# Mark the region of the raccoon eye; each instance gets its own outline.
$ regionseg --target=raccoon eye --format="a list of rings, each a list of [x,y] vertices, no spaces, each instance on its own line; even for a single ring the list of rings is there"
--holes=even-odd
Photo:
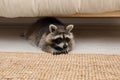
[[[58,38],[53,41],[58,44],[62,42],[62,38]]]
[[[66,42],[70,42],[70,39],[68,38],[66,38]]]

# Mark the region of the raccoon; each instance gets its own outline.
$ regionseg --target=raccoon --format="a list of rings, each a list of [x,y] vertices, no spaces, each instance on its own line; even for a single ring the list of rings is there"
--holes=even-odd
[[[43,51],[54,54],[66,54],[72,50],[74,45],[74,37],[72,32],[71,32],[74,27],[74,25],[70,24],[72,25],[67,25],[67,26],[57,19],[56,18],[48,17],[47,18],[43,18],[38,20],[35,24],[32,25],[32,27],[30,27],[26,33],[26,39],[30,40],[30,41],[38,47],[40,47]]]

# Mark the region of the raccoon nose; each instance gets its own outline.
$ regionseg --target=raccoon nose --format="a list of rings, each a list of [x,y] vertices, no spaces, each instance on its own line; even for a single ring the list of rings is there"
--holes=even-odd
[[[66,49],[67,47],[67,45],[65,45],[64,44],[63,49]]]

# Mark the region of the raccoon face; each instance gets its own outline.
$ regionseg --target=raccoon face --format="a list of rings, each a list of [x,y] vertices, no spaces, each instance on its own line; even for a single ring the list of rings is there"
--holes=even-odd
[[[51,47],[58,51],[62,53],[63,52],[64,54],[64,51],[67,52],[71,51],[73,44],[73,35],[71,31],[73,29],[73,25],[68,25],[67,27],[61,28],[58,27],[52,24],[49,26],[49,31],[51,32],[47,35],[46,39],[47,43],[48,43],[52,46]]]

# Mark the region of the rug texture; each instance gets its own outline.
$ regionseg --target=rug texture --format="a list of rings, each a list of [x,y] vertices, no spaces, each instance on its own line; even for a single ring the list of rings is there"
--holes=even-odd
[[[120,55],[95,55],[89,54],[91,55],[85,54],[77,54],[59,55],[44,54],[32,53],[0,53],[0,80],[120,80]]]

